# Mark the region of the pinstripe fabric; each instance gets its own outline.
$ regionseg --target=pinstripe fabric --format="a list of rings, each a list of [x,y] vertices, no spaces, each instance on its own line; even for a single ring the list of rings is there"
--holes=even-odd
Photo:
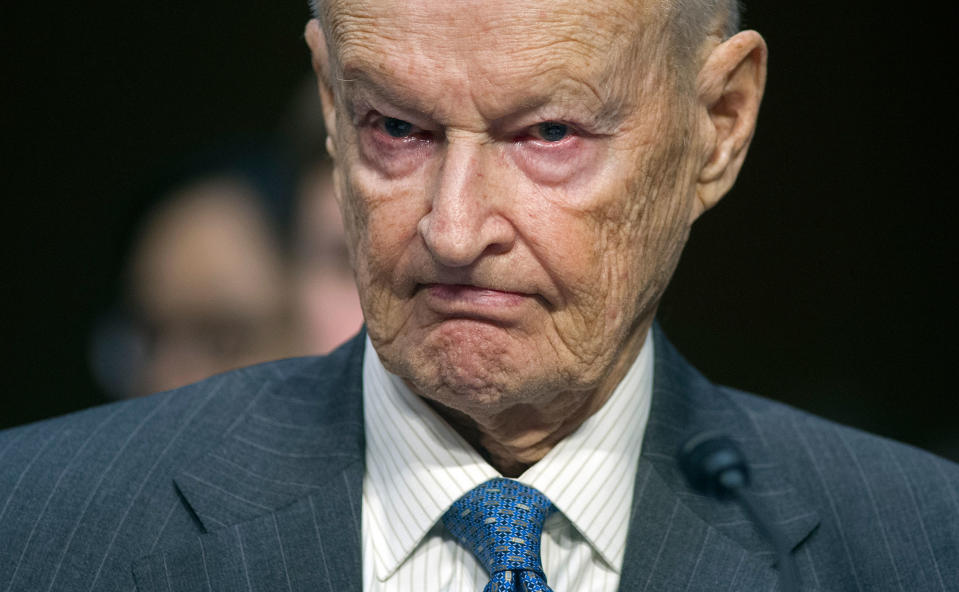
[[[120,572],[129,579],[129,565],[116,565],[108,560],[117,552],[149,553],[148,543],[137,535],[144,530],[161,534],[167,517],[148,510],[152,500],[173,492],[168,474],[165,480],[156,480],[156,467],[165,462],[183,462],[185,452],[174,448],[183,431],[171,425],[169,430],[155,428],[161,414],[177,414],[188,421],[203,409],[213,393],[187,400],[160,397],[74,416],[70,422],[55,420],[22,428],[22,441],[3,461],[5,470],[20,470],[15,487],[8,492],[0,520],[3,560],[0,564],[0,590],[110,590]],[[147,456],[146,450],[159,443],[157,450]],[[148,432],[151,441],[143,439]]]
[[[180,390],[0,432],[0,592],[70,591],[338,591],[362,589],[361,526],[364,450],[362,396],[363,336],[326,358],[285,361],[237,371]],[[761,498],[793,546],[805,591],[959,591],[959,467],[929,454],[826,421],[773,402],[712,385],[693,370],[656,329],[652,406],[636,471],[620,591],[729,590],[748,592],[778,589],[771,553],[738,509],[698,496],[687,488],[672,456],[688,432],[720,427],[735,437],[754,466],[755,482]],[[417,577],[432,578],[439,566],[426,564]]]
[[[621,585],[623,590],[777,590],[772,553],[737,506],[719,503],[689,491],[673,457],[687,434],[720,427],[735,437],[752,463],[755,491],[794,549],[804,589],[845,590],[959,590],[959,514],[954,503],[959,486],[959,467],[923,452],[817,418],[778,403],[713,385],[693,370],[659,333],[653,403],[638,472],[628,547]]]
[[[262,420],[291,412],[291,404],[270,404],[283,399],[266,386],[282,381],[290,397],[309,400],[308,392],[294,387],[300,382],[316,389],[315,370],[336,380],[339,372],[329,372],[315,361],[296,360],[241,370],[174,392],[107,406],[0,432],[0,592],[135,590],[132,563],[161,549],[191,550],[204,545],[214,589],[242,589],[219,584],[216,579],[237,565],[231,560],[223,561],[221,533],[197,540],[197,535],[226,526],[234,512],[227,503],[215,502],[225,513],[210,512],[205,523],[196,509],[184,503],[183,491],[192,485],[186,477],[183,490],[174,483],[173,475],[187,468],[226,491],[231,487],[217,476],[210,478],[204,456],[220,454],[217,445],[225,446],[224,458],[231,462],[238,460],[243,480],[260,480],[271,475],[255,476],[260,467],[248,464],[254,457],[239,458],[243,451],[222,443],[225,433],[249,440],[252,449],[272,447]],[[324,498],[315,509],[319,524],[349,516],[349,507],[330,509],[326,500],[349,490],[358,497],[361,489],[362,437],[357,422],[352,442],[337,435],[339,458],[331,469],[353,462],[358,467],[351,491],[341,476],[334,495],[325,496],[321,485],[311,490]],[[176,554],[162,554],[158,563],[147,562],[141,589],[148,589],[158,566],[165,565],[171,580],[158,580],[157,589],[175,589],[177,582],[190,581],[189,590],[195,581],[181,577],[186,563]],[[342,562],[344,570],[359,572],[359,506],[355,506],[355,562]],[[294,540],[286,556],[315,566],[315,551],[306,562]],[[270,506],[256,495],[245,504],[253,515]],[[360,417],[359,397],[352,401],[353,417]],[[240,498],[247,493],[240,488],[229,493]],[[288,529],[278,513],[280,533]],[[355,377],[359,375],[360,355],[356,355]],[[256,543],[244,548],[258,555]],[[302,539],[317,539],[311,529]],[[224,461],[227,472],[236,469]],[[265,407],[275,416],[261,413]]]
[[[438,523],[450,504],[478,485],[500,475],[434,411],[406,387],[402,380],[386,371],[368,341],[364,366],[367,475],[364,484],[364,589],[368,592],[393,592],[414,589],[426,592],[481,590],[490,577],[469,550],[456,543]],[[545,522],[541,555],[550,585],[554,590],[616,591],[626,542],[632,488],[652,392],[654,346],[649,337],[636,360],[604,407],[517,479],[545,494],[560,511]]]

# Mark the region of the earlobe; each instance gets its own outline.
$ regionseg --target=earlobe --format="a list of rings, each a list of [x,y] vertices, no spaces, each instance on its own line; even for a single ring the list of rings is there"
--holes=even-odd
[[[312,19],[308,22],[304,35],[305,39],[310,49],[312,65],[317,78],[319,94],[323,111],[323,116],[328,136],[326,146],[331,157],[336,161],[335,146],[335,137],[336,129],[335,114],[336,110],[332,86],[330,57],[324,34],[318,20]]]
[[[697,200],[691,214],[693,219],[716,204],[732,186],[741,168],[754,132],[766,78],[767,48],[763,39],[756,31],[743,31],[715,47],[705,61],[698,78],[698,97],[701,110],[705,142],[704,161],[700,171],[696,190]]]

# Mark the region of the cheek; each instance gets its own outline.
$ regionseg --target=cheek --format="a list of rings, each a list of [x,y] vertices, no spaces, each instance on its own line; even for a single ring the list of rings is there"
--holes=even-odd
[[[551,192],[547,197],[536,199],[534,207],[527,208],[525,222],[521,231],[533,258],[549,278],[556,291],[558,300],[551,302],[564,318],[563,310],[581,317],[585,307],[595,306],[598,295],[605,294],[605,287],[598,282],[605,271],[604,250],[607,245],[602,230],[590,213],[561,206],[559,202],[567,197],[563,194],[556,195]]]
[[[527,228],[538,249],[547,252],[563,253],[563,259],[568,261],[572,267],[583,267],[583,274],[598,273],[597,264],[608,259],[612,251],[621,251],[639,212],[631,207],[638,199],[633,184],[628,180],[635,175],[632,168],[610,159],[603,159],[598,148],[577,158],[579,166],[566,183],[555,186],[533,183],[529,184],[530,206],[526,208]]]
[[[642,192],[643,185],[635,174],[625,177],[607,169],[606,173],[593,176],[585,189],[573,192],[557,188],[542,191],[538,209],[531,211],[530,219],[535,220],[538,231],[530,230],[538,257],[559,285],[565,300],[560,306],[560,317],[569,330],[575,331],[575,338],[592,344],[599,336],[627,329],[626,320],[637,314],[638,298],[650,281],[657,262],[649,258],[644,243],[661,230],[653,219],[652,204]]]
[[[354,264],[359,280],[367,284],[388,284],[404,271],[403,258],[409,254],[412,243],[417,240],[416,224],[423,212],[419,204],[423,203],[421,196],[422,189],[406,181],[384,181],[378,173],[363,167],[356,167],[349,173],[346,185],[345,205],[351,221],[347,236],[355,251]]]

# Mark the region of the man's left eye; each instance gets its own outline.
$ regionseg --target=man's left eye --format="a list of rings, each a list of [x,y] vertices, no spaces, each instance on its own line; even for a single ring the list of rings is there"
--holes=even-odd
[[[413,126],[410,122],[390,117],[383,118],[383,128],[391,137],[398,138],[404,138],[410,136],[413,130]]]
[[[535,131],[535,136],[547,142],[557,142],[565,138],[569,133],[569,129],[567,125],[561,123],[550,121],[537,124]]]

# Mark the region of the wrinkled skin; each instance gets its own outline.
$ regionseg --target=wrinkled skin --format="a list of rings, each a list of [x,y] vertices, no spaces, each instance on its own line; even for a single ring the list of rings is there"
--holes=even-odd
[[[307,27],[336,166],[336,181],[369,335],[383,363],[436,408],[503,473],[516,474],[534,462],[602,405],[639,351],[694,219],[721,197],[736,176],[756,117],[723,102],[731,68],[743,62],[754,66],[743,75],[758,85],[754,102],[758,110],[765,53],[760,36],[744,38],[712,75],[701,73],[730,42],[706,41],[702,62],[671,79],[657,15],[616,0],[601,3],[548,0],[519,3],[497,0],[483,3],[482,11],[462,0],[429,1],[342,0],[329,6],[324,31],[315,20]]]

